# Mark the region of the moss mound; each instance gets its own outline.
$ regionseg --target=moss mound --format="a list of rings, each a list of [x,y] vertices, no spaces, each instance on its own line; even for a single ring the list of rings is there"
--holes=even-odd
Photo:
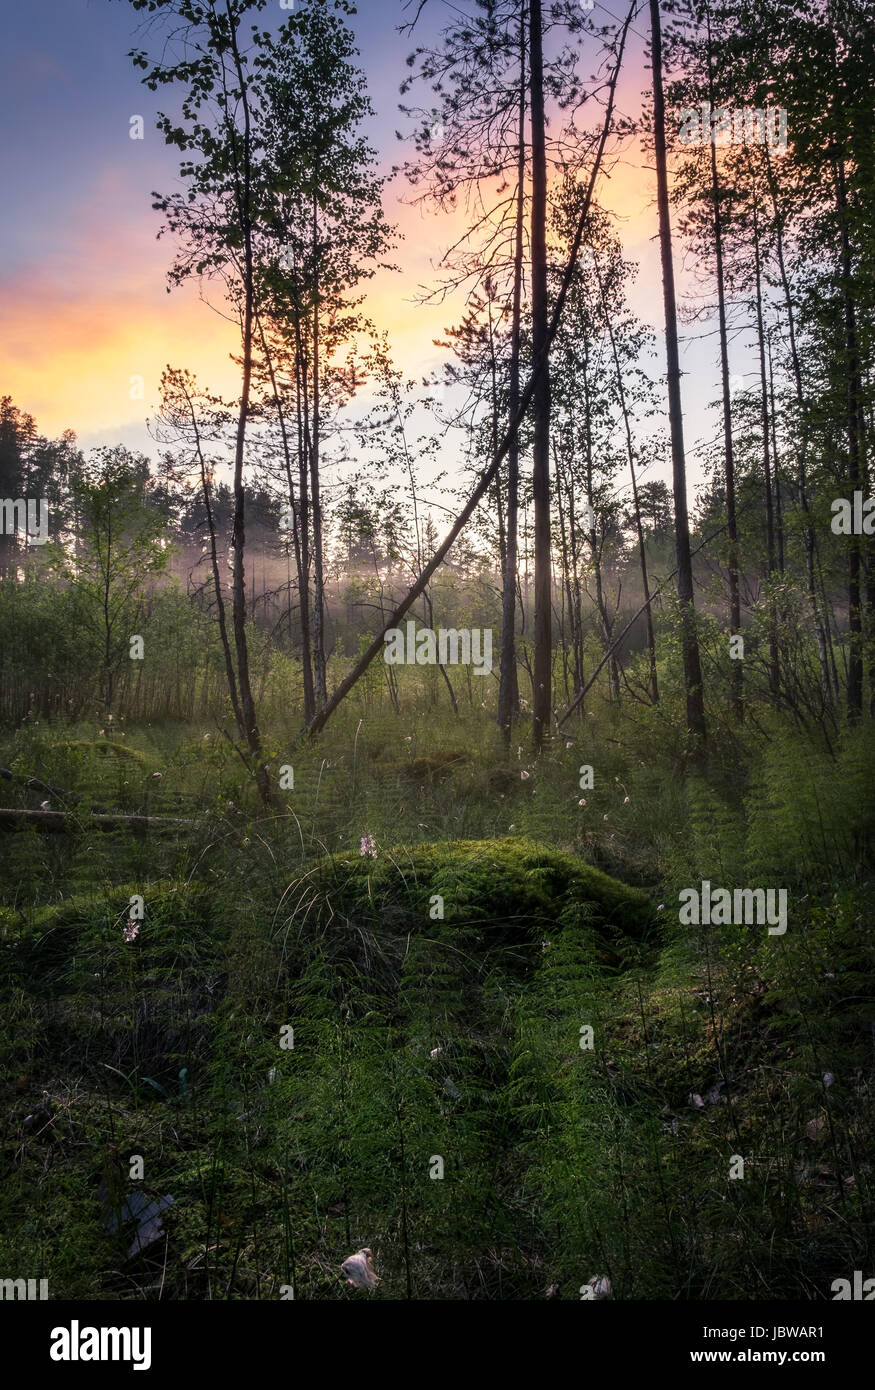
[[[653,918],[653,907],[644,893],[629,887],[570,854],[523,839],[507,838],[496,840],[441,842],[377,850],[377,857],[337,854],[319,861],[301,882],[293,914],[283,925],[285,931],[296,922],[317,926],[336,936],[345,927],[385,942],[442,927],[471,934],[471,944],[483,949],[496,944],[539,942],[544,935],[585,924],[615,944],[645,936]]]
[[[79,894],[57,904],[37,908],[8,924],[4,943],[13,957],[13,965],[25,971],[32,990],[36,981],[41,992],[67,991],[79,986],[92,989],[96,961],[105,972],[125,959],[124,929],[132,895],[143,896],[145,917],[139,926],[136,953],[139,969],[166,974],[183,972],[188,964],[202,965],[205,957],[217,960],[225,934],[216,931],[209,888],[198,882],[157,881],[146,885],[133,883],[109,887],[99,894]]]
[[[95,739],[93,740],[70,740],[58,746],[89,753],[94,752],[99,753],[105,756],[112,754],[118,757],[141,765],[146,767],[148,761],[144,754],[136,748],[128,746],[123,743],[107,739]]]

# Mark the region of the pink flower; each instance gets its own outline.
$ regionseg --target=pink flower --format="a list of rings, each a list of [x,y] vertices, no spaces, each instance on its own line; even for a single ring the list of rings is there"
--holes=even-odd
[[[373,835],[367,834],[361,837],[360,848],[360,856],[368,856],[376,858],[377,854],[376,844]]]
[[[123,938],[125,942],[132,942],[138,934],[139,930],[139,924],[135,919],[131,918],[127,922],[123,930]]]

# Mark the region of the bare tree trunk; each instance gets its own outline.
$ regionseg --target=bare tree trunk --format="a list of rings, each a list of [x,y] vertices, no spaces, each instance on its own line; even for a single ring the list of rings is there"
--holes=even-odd
[[[760,240],[757,192],[754,186],[753,199],[753,218],[756,312],[761,400],[761,420],[767,560],[769,627],[769,656],[768,675],[770,695],[777,698],[779,687],[778,645],[775,601],[771,591],[775,570],[775,545],[772,482],[770,460],[769,419],[765,351],[765,338],[762,302]]]
[[[675,290],[673,270],[665,132],[665,118],[662,73],[662,50],[659,0],[650,0],[654,112],[654,139],[660,243],[665,311],[668,400],[672,450],[677,568],[677,587],[682,623],[682,639],[687,725],[699,750],[705,745],[706,735],[702,676],[696,627],[687,499]]]
[[[572,584],[571,555],[571,538],[568,533],[573,531],[574,522],[573,503],[570,499],[568,508],[564,507],[562,498],[564,483],[563,473],[558,454],[554,437],[553,446],[562,571],[563,589],[564,597],[567,604],[571,634],[574,689],[576,693],[582,684],[582,671],[579,666],[579,637],[578,628],[580,616],[579,609],[575,604]],[[563,623],[563,654],[565,645]],[[563,660],[564,666],[567,672],[567,662]],[[566,675],[566,698],[568,698]],[[566,514],[569,519],[566,527]]]
[[[646,606],[645,613],[649,658],[651,699],[655,705],[659,699],[654,632],[651,607],[645,543],[638,492],[631,427],[620,361],[596,256],[593,250],[593,260],[604,318],[609,337],[616,374],[618,394],[624,423],[631,482],[643,591]]]
[[[815,534],[807,492],[807,425],[803,423],[803,435],[798,452],[797,486],[804,519],[804,545],[807,587],[817,641],[822,693],[827,705],[832,703],[832,688],[828,647],[828,621],[822,614],[818,597],[815,570]],[[787,315],[789,345],[797,405],[804,422],[802,371],[796,341],[794,312],[783,246],[784,217],[778,201],[776,183],[768,151],[768,146],[764,146],[765,165],[773,209],[773,224],[775,231],[775,247]]]
[[[515,431],[508,453],[506,556],[502,595],[502,636],[498,709],[498,722],[506,743],[510,742],[512,724],[520,716],[515,637],[515,607],[518,559],[519,453],[519,438]],[[520,78],[518,132],[517,191],[508,405],[509,419],[514,420],[519,406],[520,374],[520,347],[525,178],[526,166],[525,143],[526,88],[525,79],[525,24],[524,5],[520,6]]]
[[[723,222],[720,204],[720,190],[715,142],[711,140],[710,148],[711,187],[715,249],[721,371],[725,472],[725,493],[729,546],[728,566],[730,613],[730,630],[735,636],[741,632],[741,617],[734,450],[732,422],[723,244]],[[740,723],[744,716],[742,663],[734,659],[730,664],[730,694],[732,711]],[[709,96],[710,110],[714,108],[714,97],[710,21],[710,13],[707,19]]]
[[[320,443],[320,388],[318,251],[318,230],[315,195],[313,205],[313,246],[314,264],[317,268],[314,272],[313,335],[313,408],[310,468],[313,532],[314,586],[313,631],[314,696],[317,709],[322,708],[327,700],[326,669],[324,634],[325,613],[324,598],[323,525],[321,500],[319,447]]]
[[[312,719],[316,711],[313,678],[312,659],[310,581],[310,506],[308,472],[310,440],[309,421],[309,400],[307,378],[307,363],[299,317],[296,312],[295,321],[296,343],[295,366],[298,430],[298,467],[301,535],[301,570],[299,578],[302,642],[302,666],[305,712],[305,719]]]
[[[535,749],[540,749],[549,728],[551,713],[552,621],[552,591],[550,525],[550,459],[549,455],[550,401],[546,242],[547,186],[543,76],[541,0],[530,0],[530,67],[532,167],[531,252],[532,343],[533,361],[541,367],[536,381],[533,399],[533,467],[534,549],[534,646],[533,741]]]
[[[212,576],[217,608],[218,622],[231,704],[239,734],[245,736],[243,717],[240,706],[228,632],[218,559],[215,521],[212,504],[209,476],[203,453],[199,426],[193,401],[186,387],[184,377],[180,376],[180,386],[188,406],[193,426],[201,479],[201,487],[208,527]]]
[[[836,161],[837,183],[837,201],[840,225],[841,263],[841,285],[844,314],[847,394],[848,486],[851,493],[860,487],[862,478],[858,403],[861,396],[859,357],[857,345],[856,316],[852,287],[852,259],[847,222],[848,208],[844,161],[841,157]],[[849,652],[847,686],[847,711],[850,719],[857,719],[862,712],[863,684],[863,657],[861,595],[861,536],[852,535],[846,538],[849,546],[848,567],[848,600]]]
[[[278,412],[283,450],[283,457],[292,522],[291,527],[300,601],[305,720],[313,715],[312,690],[312,677],[310,665],[309,636],[309,615],[303,601],[305,581],[301,539],[301,520],[296,502],[291,462],[291,450],[285,413],[278,388],[272,356],[262,327],[259,321],[260,339]],[[291,604],[291,584],[289,579],[288,594],[289,637],[292,641]],[[308,698],[308,675],[309,679],[309,703]]]
[[[596,587],[596,605],[601,627],[605,652],[611,651],[611,627],[604,591],[601,559],[602,545],[599,541],[596,526],[591,423],[592,417],[589,378],[589,344],[584,338],[583,365],[583,376],[585,463],[587,497],[589,517],[588,537],[590,546],[590,555]],[[619,684],[619,674],[616,659],[612,656],[608,666],[610,695],[613,702],[618,702],[620,697]]]
[[[247,87],[237,43],[236,27],[229,15],[229,34],[244,115],[244,135],[242,189],[238,183],[239,212],[244,239],[244,310],[242,328],[242,363],[243,371],[236,437],[233,486],[234,500],[232,543],[234,556],[232,617],[237,661],[237,674],[244,729],[260,795],[265,802],[270,801],[270,784],[264,759],[251,687],[246,633],[245,556],[245,493],[243,480],[246,428],[249,409],[253,360],[254,303],[254,275],[250,185],[251,175],[251,134]]]
[[[771,331],[766,336],[768,362],[770,431],[773,469],[774,509],[776,556],[777,571],[783,574],[785,567],[785,552],[782,497],[777,436],[777,424],[771,340]]]

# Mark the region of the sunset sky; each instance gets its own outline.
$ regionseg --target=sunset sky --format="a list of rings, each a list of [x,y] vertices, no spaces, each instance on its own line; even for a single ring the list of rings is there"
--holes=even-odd
[[[0,391],[34,416],[41,432],[54,436],[66,427],[75,430],[82,446],[121,442],[154,453],[144,422],[157,402],[158,381],[165,364],[187,367],[212,389],[234,393],[235,371],[227,356],[234,340],[231,327],[199,299],[195,284],[167,295],[165,278],[172,251],[169,238],[155,239],[162,220],[150,207],[152,189],[171,191],[177,184],[178,152],[165,146],[153,123],[156,108],[169,102],[168,92],[149,94],[126,55],[133,44],[151,45],[136,35],[140,18],[124,0],[43,0],[6,9],[0,76],[0,110],[7,138],[3,154],[6,214],[0,227],[0,261],[5,324],[0,343]],[[440,360],[432,340],[460,317],[461,303],[423,306],[413,302],[418,286],[435,282],[433,266],[451,237],[445,219],[400,202],[411,197],[410,184],[398,177],[388,186],[383,205],[404,236],[395,256],[400,274],[382,274],[368,285],[368,310],[380,329],[387,329],[396,365],[419,378]],[[398,89],[413,42],[396,31],[405,16],[399,2],[365,3],[353,21],[376,115],[367,132],[386,170],[413,148],[396,140]],[[654,178],[644,155],[633,150],[598,189],[602,202],[617,213],[626,255],[642,264],[632,306],[659,330],[662,304],[655,234]],[[716,392],[716,360],[699,342],[710,326],[701,324],[683,335],[684,392],[692,478],[700,476],[692,450],[711,430],[702,406]],[[649,76],[644,59],[645,16],[639,16],[619,94],[619,109],[636,113]],[[441,0],[429,0],[419,25],[418,42],[433,38],[447,12]],[[144,116],[145,140],[129,139],[130,116]],[[131,399],[131,376],[143,377],[144,400]],[[595,18],[621,14],[619,7],[596,5]],[[408,101],[431,105],[423,88]],[[675,250],[683,288],[680,247]],[[276,24],[287,17],[276,5]],[[258,20],[270,22],[270,7]]]

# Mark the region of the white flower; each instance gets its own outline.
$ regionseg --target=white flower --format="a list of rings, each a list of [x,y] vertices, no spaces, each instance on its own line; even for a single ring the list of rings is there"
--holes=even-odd
[[[528,780],[531,774],[526,770],[521,770],[521,780]]]
[[[586,804],[586,799],[581,797],[578,801],[578,805],[581,806],[585,806]]]

